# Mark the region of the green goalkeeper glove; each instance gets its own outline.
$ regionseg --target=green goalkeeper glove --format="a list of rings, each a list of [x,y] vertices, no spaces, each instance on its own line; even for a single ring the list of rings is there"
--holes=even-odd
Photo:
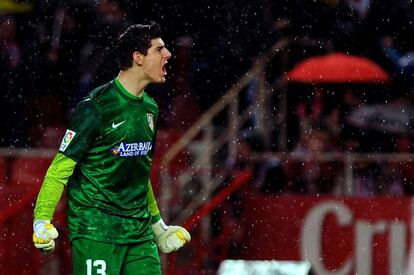
[[[180,226],[167,226],[161,218],[160,220],[152,225],[152,228],[155,236],[155,240],[160,250],[165,253],[169,253],[173,251],[176,251],[182,247],[192,239],[188,231],[184,228]]]
[[[55,244],[54,239],[58,237],[58,233],[55,227],[51,224],[49,220],[36,220],[33,224],[33,238],[34,246],[40,250],[46,252],[51,252],[55,249]]]

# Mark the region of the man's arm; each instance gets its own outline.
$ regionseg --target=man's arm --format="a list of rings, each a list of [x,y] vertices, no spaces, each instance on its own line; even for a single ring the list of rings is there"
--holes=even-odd
[[[148,206],[150,211],[152,224],[156,223],[157,222],[161,219],[160,212],[158,208],[157,204],[153,191],[151,182],[149,179],[148,184],[148,189],[147,198]]]
[[[57,153],[47,172],[40,191],[38,195],[34,211],[34,217],[33,230],[34,228],[33,240],[35,247],[45,251],[52,251],[55,245],[54,240],[58,235],[57,231],[50,222],[52,220],[54,212],[63,192],[64,188],[73,172],[76,165],[76,162],[60,153]]]
[[[152,227],[154,234],[156,243],[162,252],[167,253],[178,250],[191,240],[191,237],[188,231],[184,228],[180,226],[167,226],[161,217],[155,198],[152,188],[151,182],[148,180],[148,190],[147,197],[148,205],[151,215],[152,223]]]
[[[54,212],[66,185],[75,168],[76,164],[82,157],[96,136],[99,131],[101,122],[101,116],[93,100],[85,99],[79,103],[76,107],[68,127],[59,148],[59,152],[55,157],[46,175],[41,189],[38,196],[34,212],[34,219],[33,230],[34,228],[33,241],[36,247],[45,251],[50,251],[54,249],[54,240],[58,235],[57,231],[50,222],[53,217]]]

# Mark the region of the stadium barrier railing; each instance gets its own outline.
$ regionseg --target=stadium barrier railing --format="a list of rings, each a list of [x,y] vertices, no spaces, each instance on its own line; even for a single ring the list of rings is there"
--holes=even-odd
[[[3,168],[6,172],[1,184],[0,240],[0,270],[2,274],[58,274],[71,274],[71,259],[65,219],[65,198],[59,205],[55,217],[55,221],[60,234],[55,252],[50,255],[41,255],[33,246],[31,238],[32,232],[33,209],[36,195],[40,187],[37,171],[28,183],[21,180],[14,182],[10,181],[13,169],[9,169],[18,157],[32,160],[28,162],[23,162],[21,169],[28,171],[35,167],[45,173],[47,168],[39,166],[45,159],[51,161],[54,151],[48,153],[44,150],[19,150],[0,150]],[[234,253],[234,244],[232,240],[237,234],[237,219],[232,212],[243,207],[239,202],[244,196],[255,197],[254,182],[250,180],[253,170],[246,170],[228,175],[228,183],[220,185],[217,189],[187,216],[182,216],[181,224],[188,228],[193,237],[192,242],[181,251],[169,256],[163,266],[168,267],[169,272],[164,274],[195,274],[202,269],[213,270],[218,266],[219,262]],[[250,158],[252,162],[265,160],[271,158],[279,158],[282,164],[295,162],[302,163],[310,159],[320,162],[339,162],[343,164],[337,174],[340,179],[339,183],[342,184],[339,195],[350,196],[363,196],[355,179],[357,175],[355,171],[360,163],[365,164],[372,163],[387,166],[394,171],[394,175],[399,174],[396,168],[414,164],[414,156],[410,154],[366,154],[326,153],[310,156],[294,154],[261,154],[252,154]],[[209,172],[203,169],[203,173]]]

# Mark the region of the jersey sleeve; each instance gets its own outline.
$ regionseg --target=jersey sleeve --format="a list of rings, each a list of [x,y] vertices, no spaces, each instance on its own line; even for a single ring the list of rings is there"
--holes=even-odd
[[[147,200],[149,209],[150,211],[152,224],[160,220],[161,219],[160,212],[157,205],[153,191],[151,181],[148,181],[148,187]]]
[[[75,109],[75,111],[60,145],[59,152],[72,159],[77,162],[80,160],[89,147],[91,143],[96,137],[99,131],[101,117],[96,106],[92,100],[85,100],[80,102]]]
[[[52,220],[53,214],[63,192],[65,186],[66,186],[70,176],[72,175],[76,164],[73,160],[59,153],[58,152],[54,159],[47,172],[43,183],[40,191],[37,198],[35,207],[34,212],[34,219]]]

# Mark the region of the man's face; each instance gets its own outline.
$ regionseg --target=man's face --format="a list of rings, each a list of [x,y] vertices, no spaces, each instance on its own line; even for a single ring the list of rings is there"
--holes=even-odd
[[[167,74],[166,69],[167,60],[171,57],[170,51],[166,48],[164,43],[161,38],[151,39],[151,47],[149,48],[146,56],[143,56],[143,60],[142,67],[145,74],[149,79],[150,82],[155,83],[162,83],[166,81],[165,75]]]

